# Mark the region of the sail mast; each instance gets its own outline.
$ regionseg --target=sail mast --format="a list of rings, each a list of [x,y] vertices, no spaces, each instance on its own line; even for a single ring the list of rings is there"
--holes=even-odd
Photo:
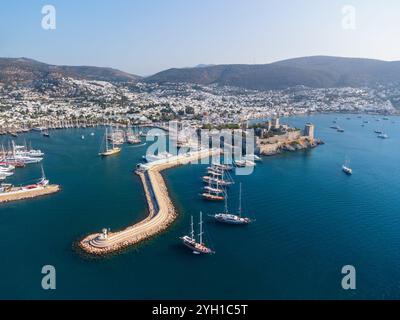
[[[195,241],[194,226],[193,220],[193,216],[191,216],[191,237],[193,241]]]
[[[106,151],[108,151],[108,129],[106,128],[105,138],[106,142]]]
[[[112,143],[112,148],[114,151],[115,146],[114,145],[114,134],[111,126],[111,137],[112,141],[111,139]],[[118,127],[117,128],[118,130]]]
[[[41,165],[42,177],[43,180],[46,179],[46,178],[44,170],[43,165]]]
[[[200,220],[199,227],[200,225],[199,239],[199,243],[202,244],[203,244],[203,229],[202,224],[203,226],[202,217],[202,212],[200,212]]]
[[[228,194],[226,190],[225,191],[225,213],[228,214]]]
[[[242,210],[241,198],[242,196],[242,183],[240,183],[240,187],[239,198],[239,215],[241,218]]]

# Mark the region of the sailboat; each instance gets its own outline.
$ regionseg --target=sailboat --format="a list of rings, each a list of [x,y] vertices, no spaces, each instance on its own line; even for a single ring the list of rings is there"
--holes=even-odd
[[[220,195],[220,194],[224,192],[223,190],[219,189],[219,185],[217,181],[216,187],[213,187],[210,180],[208,187],[204,187],[205,191],[206,192],[202,193],[202,197],[206,200],[215,201],[220,201],[224,200],[224,196]]]
[[[46,137],[50,137],[49,131],[47,127],[44,131],[43,129],[43,136]]]
[[[128,128],[130,129],[126,132],[126,140],[128,144],[139,144],[141,143],[141,139],[133,132],[132,128]]]
[[[229,171],[233,170],[233,166],[231,165],[225,164],[213,163],[212,166],[214,168],[216,168],[222,171]]]
[[[343,172],[347,174],[348,175],[352,175],[353,173],[352,169],[350,167],[349,162],[347,159],[345,163],[342,167]]]
[[[99,153],[100,156],[108,156],[115,155],[121,152],[121,148],[117,147],[114,146],[114,140],[110,140],[112,141],[112,147],[113,148],[109,149],[108,140],[108,131],[106,128],[105,138],[106,148],[104,152]]]
[[[44,159],[40,157],[35,157],[24,155],[18,154],[18,147],[17,149],[13,140],[12,142],[12,155],[7,156],[6,161],[13,162],[22,162],[23,164],[27,164],[38,163],[42,161]]]
[[[39,186],[45,187],[46,186],[49,184],[49,180],[46,177],[43,166],[41,166],[42,176],[38,183],[36,184]]]
[[[186,235],[180,238],[185,246],[192,250],[194,254],[214,254],[215,252],[206,246],[203,242],[203,229],[202,212],[200,212],[199,233],[199,240],[197,243],[195,236],[194,229],[193,216],[191,216],[191,231],[190,236]]]
[[[238,215],[230,214],[228,210],[227,197],[226,195],[225,200],[225,211],[226,212],[213,215],[211,215],[216,221],[227,224],[242,225],[247,225],[254,221],[249,218],[243,217],[242,216],[241,196],[242,190],[242,185],[240,184],[239,200],[239,204]]]
[[[229,186],[233,184],[233,181],[224,179],[224,171],[220,172],[216,172],[212,170],[210,171],[212,172],[209,171],[207,176],[203,176],[203,178],[202,178],[204,182],[209,184],[221,186],[225,187]],[[222,177],[221,175],[222,173]]]
[[[240,159],[238,160],[234,160],[234,163],[236,167],[244,168],[245,167],[255,167],[256,165],[257,164],[253,161],[245,159]]]

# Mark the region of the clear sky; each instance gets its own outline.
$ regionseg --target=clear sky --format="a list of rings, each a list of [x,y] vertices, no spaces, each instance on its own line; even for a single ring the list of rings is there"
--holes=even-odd
[[[388,60],[400,60],[400,0],[394,0],[110,0],[2,0],[0,8],[0,57],[27,57],[54,64],[109,66],[140,75],[148,75],[172,67],[186,67],[200,64],[267,63],[287,58],[312,55],[330,55],[374,58]],[[47,4],[55,5],[56,11],[56,29],[52,31],[41,29],[42,7]],[[356,30],[347,30],[342,27],[342,9],[344,5],[353,5],[356,10]]]

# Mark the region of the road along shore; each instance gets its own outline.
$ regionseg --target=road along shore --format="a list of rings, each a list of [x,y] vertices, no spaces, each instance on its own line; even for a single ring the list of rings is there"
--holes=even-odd
[[[169,196],[166,184],[161,174],[162,171],[178,166],[195,162],[197,160],[220,154],[220,149],[206,149],[172,157],[171,158],[144,165],[145,170],[137,171],[142,182],[148,206],[149,214],[145,219],[134,225],[128,227],[124,230],[117,232],[108,232],[105,230],[101,233],[92,234],[79,241],[78,246],[85,252],[89,254],[99,256],[112,254],[128,247],[139,243],[165,230],[174,222],[177,217],[177,212]]]
[[[48,185],[46,186],[40,187],[33,189],[27,189],[23,187],[14,187],[9,191],[4,193],[0,193],[0,203],[3,203],[16,201],[30,199],[56,193],[60,191],[60,185]]]

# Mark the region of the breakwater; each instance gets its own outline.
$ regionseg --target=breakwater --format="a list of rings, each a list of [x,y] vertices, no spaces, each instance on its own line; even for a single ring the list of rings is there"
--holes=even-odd
[[[15,187],[10,190],[10,191],[2,193],[0,193],[0,203],[3,203],[16,201],[30,199],[47,195],[59,192],[60,190],[60,186],[56,185],[47,185],[49,186],[40,187],[33,189],[28,189],[21,187],[22,188]]]
[[[200,159],[216,155],[220,153],[219,149],[207,149],[172,157],[168,159],[148,164],[142,167],[145,169],[137,171],[142,183],[148,205],[149,214],[145,219],[134,225],[128,227],[122,231],[109,233],[106,229],[101,233],[92,234],[79,241],[79,247],[87,253],[99,256],[104,255],[111,254],[130,246],[137,244],[167,229],[175,220],[177,216],[176,210],[169,196],[167,187],[161,173],[164,170],[178,166],[192,163]]]

